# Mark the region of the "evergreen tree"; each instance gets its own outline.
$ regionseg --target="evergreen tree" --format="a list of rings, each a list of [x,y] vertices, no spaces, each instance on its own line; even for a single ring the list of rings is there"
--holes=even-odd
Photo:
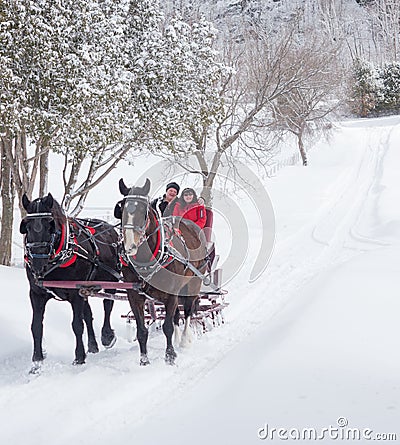
[[[389,112],[398,111],[400,108],[400,63],[396,62],[386,64],[380,72],[381,87],[382,101],[381,108]]]
[[[132,1],[130,5],[130,23],[127,33],[127,57],[132,76],[132,99],[129,105],[130,125],[132,139],[131,143],[154,150],[162,149],[175,150],[177,140],[187,139],[193,129],[201,127],[204,121],[213,117],[221,103],[215,85],[215,80],[221,76],[224,69],[218,62],[213,45],[215,37],[215,31],[209,22],[202,20],[189,24],[178,17],[167,20],[162,15],[155,1]],[[144,7],[147,13],[143,13]]]
[[[357,115],[363,117],[367,117],[376,107],[378,99],[377,74],[372,65],[359,59],[355,61],[353,68],[353,81],[350,106],[353,112]]]

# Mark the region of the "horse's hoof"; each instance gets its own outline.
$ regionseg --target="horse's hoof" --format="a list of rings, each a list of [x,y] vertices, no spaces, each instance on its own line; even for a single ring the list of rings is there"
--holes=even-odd
[[[114,331],[110,332],[112,333],[106,334],[102,334],[101,339],[102,344],[106,349],[110,349],[111,348],[115,345],[117,338],[115,335]]]
[[[99,348],[97,343],[95,339],[94,341],[89,341],[88,344],[88,352],[91,353],[97,353],[99,352]]]
[[[147,356],[148,355],[141,355],[140,360],[140,366],[146,366],[150,364],[150,362]]]
[[[166,364],[171,365],[175,365],[175,358],[178,356],[173,348],[168,348],[165,355],[165,360]]]
[[[85,364],[85,359],[75,359],[72,364],[74,366],[82,365]]]
[[[191,346],[193,342],[193,336],[191,331],[187,331],[189,332],[184,332],[184,334],[182,336],[180,343],[180,347],[183,348],[187,348]]]
[[[168,365],[173,366],[175,365],[175,357],[174,357],[167,355],[166,355],[165,359],[165,363]]]
[[[32,364],[32,366],[29,372],[30,375],[39,375],[41,371],[41,369],[42,361],[34,361]]]

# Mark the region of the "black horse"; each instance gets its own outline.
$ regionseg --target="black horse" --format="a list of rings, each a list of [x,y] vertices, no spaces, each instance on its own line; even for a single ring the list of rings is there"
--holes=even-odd
[[[129,282],[139,283],[141,290],[128,290],[128,299],[137,324],[137,337],[140,348],[140,365],[150,364],[147,354],[148,331],[144,319],[144,307],[146,298],[152,298],[165,304],[165,317],[163,329],[167,342],[165,360],[167,364],[174,364],[176,354],[172,342],[172,334],[180,335],[179,324],[178,297],[183,301],[185,321],[181,344],[187,342],[191,335],[190,326],[190,319],[199,296],[202,278],[207,268],[205,241],[204,237],[198,226],[191,221],[175,217],[161,218],[151,206],[149,199],[150,182],[147,178],[145,186],[128,188],[121,179],[119,183],[120,192],[126,197],[115,208],[114,215],[122,220],[123,250],[124,267],[122,269],[124,279]]]
[[[77,289],[43,288],[40,284],[41,280],[59,281],[72,280],[80,281],[93,280],[118,281],[118,234],[112,225],[100,220],[89,220],[68,218],[58,203],[49,192],[47,196],[30,201],[24,193],[22,201],[27,213],[20,226],[20,231],[24,236],[26,273],[30,284],[30,297],[33,313],[31,328],[34,346],[33,351],[33,366],[31,372],[37,372],[44,358],[42,346],[43,328],[43,321],[46,303],[53,297],[70,302],[73,312],[72,328],[76,338],[76,344],[74,364],[84,364],[86,355],[82,337],[84,329],[83,319],[87,327],[88,339],[88,352],[95,353],[99,351],[93,328],[92,312],[87,299],[82,297]],[[112,347],[117,340],[110,324],[110,316],[113,305],[113,300],[103,300],[105,314],[101,339],[104,347]]]

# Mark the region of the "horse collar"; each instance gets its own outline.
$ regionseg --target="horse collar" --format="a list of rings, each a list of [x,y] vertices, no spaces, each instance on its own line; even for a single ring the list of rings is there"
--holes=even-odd
[[[69,266],[75,262],[77,258],[76,250],[78,245],[76,238],[70,231],[70,225],[68,221],[62,224],[61,229],[61,236],[59,245],[51,259],[51,263],[57,262],[57,267],[65,268]]]

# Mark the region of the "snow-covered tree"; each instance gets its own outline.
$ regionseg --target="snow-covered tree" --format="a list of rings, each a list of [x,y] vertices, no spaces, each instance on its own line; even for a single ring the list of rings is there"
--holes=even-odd
[[[222,109],[222,101],[217,86],[218,82],[226,76],[229,69],[220,62],[214,44],[216,35],[213,26],[208,22],[202,19],[189,25],[178,18],[172,20],[166,28],[165,33],[168,53],[172,56],[169,61],[167,81],[175,83],[173,101],[176,105],[177,112],[172,123],[179,129],[173,142],[184,139],[196,149],[203,135],[203,130],[215,121]],[[174,143],[172,150],[178,149]]]
[[[399,59],[400,55],[400,0],[376,0],[370,3],[367,8],[371,22],[371,31],[377,50],[377,62],[382,65],[386,62]]]
[[[42,172],[41,191],[46,187],[46,158],[50,149],[64,154],[65,162],[63,175],[65,190],[64,203],[74,214],[82,208],[88,191],[100,182],[132,148],[173,149],[175,140],[183,140],[196,128],[211,120],[220,105],[219,98],[211,86],[221,73],[221,66],[216,63],[212,47],[213,31],[209,23],[202,21],[188,25],[180,18],[164,20],[157,1],[143,0],[105,0],[77,1],[63,0],[49,1],[9,0],[2,3],[0,55],[2,64],[1,85],[0,130],[7,167],[12,170],[12,179],[20,197],[24,191],[31,194],[35,185],[38,171]]]
[[[379,108],[381,108],[385,111],[390,112],[399,111],[400,107],[400,62],[394,62],[392,63],[388,63],[381,69],[379,73],[379,77],[381,82],[381,86],[380,91],[382,99]]]
[[[45,156],[49,149],[61,151],[72,159],[88,157],[105,146],[122,138],[124,127],[121,110],[125,100],[129,95],[129,79],[126,75],[120,52],[123,33],[121,27],[123,8],[113,1],[38,1],[16,0],[7,2],[3,22],[1,56],[5,61],[4,68],[9,75],[5,85],[1,118],[3,133],[12,138],[27,140],[36,147],[34,153],[28,154],[24,148],[9,155],[14,158],[13,176],[21,196],[25,190],[30,194],[33,190],[39,158]],[[27,171],[29,157],[32,161],[31,174]]]
[[[369,63],[358,59],[355,62],[353,68],[353,80],[350,87],[351,90],[350,95],[350,106],[353,113],[362,117],[367,117],[376,107],[378,99],[378,93],[377,74],[375,68]]]
[[[340,48],[335,45],[330,44],[325,40],[314,36],[303,42],[299,42],[293,49],[292,56],[292,64],[299,64],[303,66],[302,80],[296,85],[281,94],[273,104],[274,127],[278,130],[295,134],[303,165],[308,164],[305,144],[306,140],[325,132],[329,126],[329,118],[333,111],[342,104],[338,99],[341,95],[341,86],[343,82],[344,75],[338,63],[337,52]]]
[[[126,111],[127,105],[131,99],[131,89],[132,75],[128,67],[123,49],[125,45],[125,34],[127,27],[127,17],[128,1],[117,2],[112,0],[107,1],[83,2],[79,14],[74,14],[72,10],[78,6],[73,1],[69,6],[68,28],[70,44],[66,62],[66,77],[69,78],[65,92],[69,108],[52,147],[65,155],[65,162],[63,174],[65,188],[64,203],[72,213],[78,213],[82,208],[89,190],[95,187],[117,164],[129,148],[122,146],[129,136],[129,119]],[[75,198],[77,201],[72,208],[72,202]]]
[[[204,121],[211,119],[221,105],[214,83],[222,75],[224,68],[218,63],[213,45],[215,31],[209,22],[202,20],[189,24],[180,17],[165,19],[155,10],[152,16],[147,16],[149,23],[133,23],[129,28],[129,40],[131,44],[128,55],[133,74],[132,91],[133,99],[130,104],[129,114],[132,118],[131,126],[133,139],[131,144],[145,146],[151,150],[166,149],[171,151],[175,150],[175,141],[186,139],[194,127],[201,126]],[[131,11],[131,15],[136,20],[140,15]]]
[[[285,97],[287,106],[291,103],[292,118],[294,123],[295,103],[295,96],[302,98],[301,108],[303,123],[307,118],[307,126],[311,127],[311,121],[317,122],[317,117],[322,121],[333,105],[326,103],[333,86],[332,72],[326,66],[327,60],[334,58],[336,53],[332,50],[328,55],[326,45],[320,45],[321,55],[316,51],[311,41],[305,46],[296,36],[296,21],[278,34],[275,30],[243,25],[241,33],[244,40],[234,41],[228,36],[223,54],[225,64],[233,68],[219,82],[219,92],[223,105],[212,124],[204,126],[193,139],[201,142],[196,145],[195,157],[198,164],[185,165],[189,171],[201,173],[203,183],[202,196],[209,200],[213,185],[222,164],[234,166],[238,156],[254,159],[257,163],[262,164],[269,160],[269,139],[273,137],[272,129],[276,128],[276,104]],[[184,163],[181,152],[179,152],[180,163]]]

